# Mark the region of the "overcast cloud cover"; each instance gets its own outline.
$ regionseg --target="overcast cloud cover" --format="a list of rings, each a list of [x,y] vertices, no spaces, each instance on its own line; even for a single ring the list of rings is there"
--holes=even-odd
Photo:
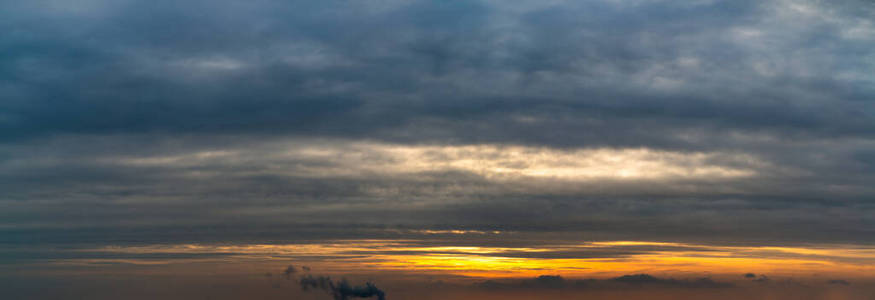
[[[584,239],[629,239],[743,243],[808,242],[871,244],[875,240],[875,5],[869,1],[657,1],[258,1],[32,1],[0,1],[0,162],[0,243],[227,241],[402,237],[426,230],[470,230],[543,234],[583,233]]]

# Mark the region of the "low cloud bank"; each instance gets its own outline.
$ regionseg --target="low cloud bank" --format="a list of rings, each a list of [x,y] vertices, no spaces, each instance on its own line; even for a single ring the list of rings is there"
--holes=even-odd
[[[661,278],[646,274],[631,274],[609,279],[582,279],[572,280],[566,279],[558,275],[542,275],[532,279],[509,281],[488,280],[483,282],[476,283],[475,287],[490,289],[536,288],[549,289],[603,288],[637,286],[667,287],[682,288],[722,288],[731,287],[735,286],[729,283],[715,281],[709,278],[685,279]]]

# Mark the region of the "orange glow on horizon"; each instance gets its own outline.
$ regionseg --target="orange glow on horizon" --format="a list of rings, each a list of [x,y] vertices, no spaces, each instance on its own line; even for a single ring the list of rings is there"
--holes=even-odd
[[[858,277],[872,277],[875,272],[875,248],[836,245],[811,247],[755,247],[717,246],[675,243],[628,241],[593,242],[568,245],[529,247],[423,246],[412,240],[357,240],[328,242],[319,244],[263,245],[162,245],[131,247],[110,247],[95,249],[100,251],[135,254],[153,253],[228,254],[221,258],[202,258],[198,260],[259,261],[266,263],[294,263],[317,267],[323,272],[410,272],[488,278],[531,277],[546,274],[556,274],[568,277],[604,278],[639,273],[671,275],[698,274],[742,274],[747,272],[792,275],[828,274]],[[647,247],[647,250],[631,250],[627,247]],[[550,257],[558,253],[572,253],[562,257]],[[76,259],[64,263],[77,263]],[[167,264],[179,262],[168,260]],[[99,260],[91,259],[88,264]]]

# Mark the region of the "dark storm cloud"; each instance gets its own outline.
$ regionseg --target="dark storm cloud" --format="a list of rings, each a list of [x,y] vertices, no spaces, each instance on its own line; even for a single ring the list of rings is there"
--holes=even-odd
[[[872,4],[864,1],[703,1],[680,3],[657,1],[588,1],[571,3],[464,1],[365,2],[207,1],[92,1],[70,4],[43,0],[0,4],[0,134],[0,241],[16,241],[216,239],[387,237],[386,230],[449,229],[555,232],[583,231],[600,238],[802,240],[872,243],[874,226],[871,182],[875,181],[875,108],[872,103]],[[684,155],[715,154],[698,160],[668,155],[647,158],[690,169],[743,171],[752,176],[726,177],[692,176],[666,179],[563,181],[554,178],[499,180],[470,168],[420,169],[404,173],[394,169],[409,167],[392,147],[484,145],[521,145],[530,151],[641,148]],[[419,156],[435,161],[467,158],[470,149],[446,152],[430,149]],[[511,161],[499,167],[512,169],[529,162]],[[491,152],[473,159],[488,160]]]
[[[13,31],[2,41],[8,50],[4,56],[7,100],[3,137],[24,138],[63,133],[105,133],[168,132],[326,135],[409,140],[415,134],[423,139],[535,143],[572,146],[597,144],[687,147],[673,135],[693,126],[715,131],[752,130],[800,135],[871,136],[871,105],[852,96],[865,92],[859,82],[835,78],[840,71],[859,75],[866,69],[852,65],[855,58],[863,58],[866,40],[843,39],[840,34],[849,24],[824,21],[793,30],[795,22],[820,16],[796,15],[781,3],[742,2],[692,4],[641,3],[636,6],[595,1],[554,6],[530,4],[496,5],[464,1],[396,3],[370,6],[360,3],[333,2],[309,4],[262,1],[242,3],[234,1],[173,3],[129,1],[111,4],[98,1],[80,7],[37,1],[32,4],[7,4],[5,26]],[[792,68],[822,68],[833,72],[801,76]],[[794,61],[774,61],[774,56],[795,48]],[[847,2],[834,8],[839,14],[866,4]],[[766,18],[788,11],[786,24]],[[516,125],[518,117],[532,117],[536,121]],[[830,42],[845,46],[837,50],[822,46]],[[550,129],[560,135],[549,137],[539,133]],[[763,40],[742,40],[749,35],[762,36]],[[759,62],[772,69],[756,71]],[[651,133],[636,129],[645,124]],[[595,133],[610,128],[610,134]]]

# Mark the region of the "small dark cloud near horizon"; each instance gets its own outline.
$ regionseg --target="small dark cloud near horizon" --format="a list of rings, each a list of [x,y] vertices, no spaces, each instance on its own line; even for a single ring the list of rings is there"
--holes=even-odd
[[[315,276],[308,274],[300,277],[299,282],[301,289],[305,291],[312,289],[316,289],[324,291],[328,293],[336,300],[347,300],[350,298],[376,298],[379,300],[386,300],[386,293],[371,282],[367,282],[362,286],[356,286],[352,285],[345,279],[336,282],[327,276]]]
[[[657,277],[647,274],[631,274],[609,279],[580,279],[568,280],[559,275],[542,275],[532,279],[518,280],[488,280],[481,282],[475,283],[474,286],[479,288],[496,290],[505,289],[615,289],[627,288],[631,286],[640,287],[688,288],[724,288],[735,287],[730,283],[715,281],[709,278],[682,279],[666,278]]]
[[[474,283],[473,286],[479,288],[496,290],[501,289],[529,288],[530,289],[551,289],[578,288],[586,286],[588,282],[593,280],[567,280],[559,275],[541,275],[535,278],[523,280],[489,280]]]
[[[657,285],[677,287],[696,288],[719,288],[732,287],[733,285],[729,283],[718,282],[706,277],[688,280],[682,280],[670,278],[660,278],[647,274],[635,274],[633,275],[626,275],[611,279],[614,281],[634,285]]]
[[[764,274],[747,273],[742,276],[746,279],[748,279],[753,282],[763,283],[767,283],[771,281],[771,280],[768,276]]]
[[[745,277],[750,279],[751,281],[756,282],[763,283],[767,283],[771,281],[771,280],[767,275],[763,274],[760,274],[757,276],[750,277],[746,276]]]
[[[841,279],[832,279],[827,281],[827,283],[831,285],[839,285],[846,286],[851,284],[849,281]]]
[[[296,272],[297,274],[297,269],[292,265],[290,265],[286,267],[286,268],[283,272],[284,276],[288,279],[290,279]]]
[[[318,290],[326,292],[336,300],[347,300],[351,298],[376,298],[379,300],[385,300],[386,293],[371,282],[367,282],[361,286],[351,285],[345,277],[338,281],[332,280],[330,276],[307,274],[303,274],[296,278],[293,278],[298,271],[294,265],[288,265],[283,272],[287,280],[296,280],[302,291]],[[299,266],[302,271],[309,273],[312,269],[308,266]]]

